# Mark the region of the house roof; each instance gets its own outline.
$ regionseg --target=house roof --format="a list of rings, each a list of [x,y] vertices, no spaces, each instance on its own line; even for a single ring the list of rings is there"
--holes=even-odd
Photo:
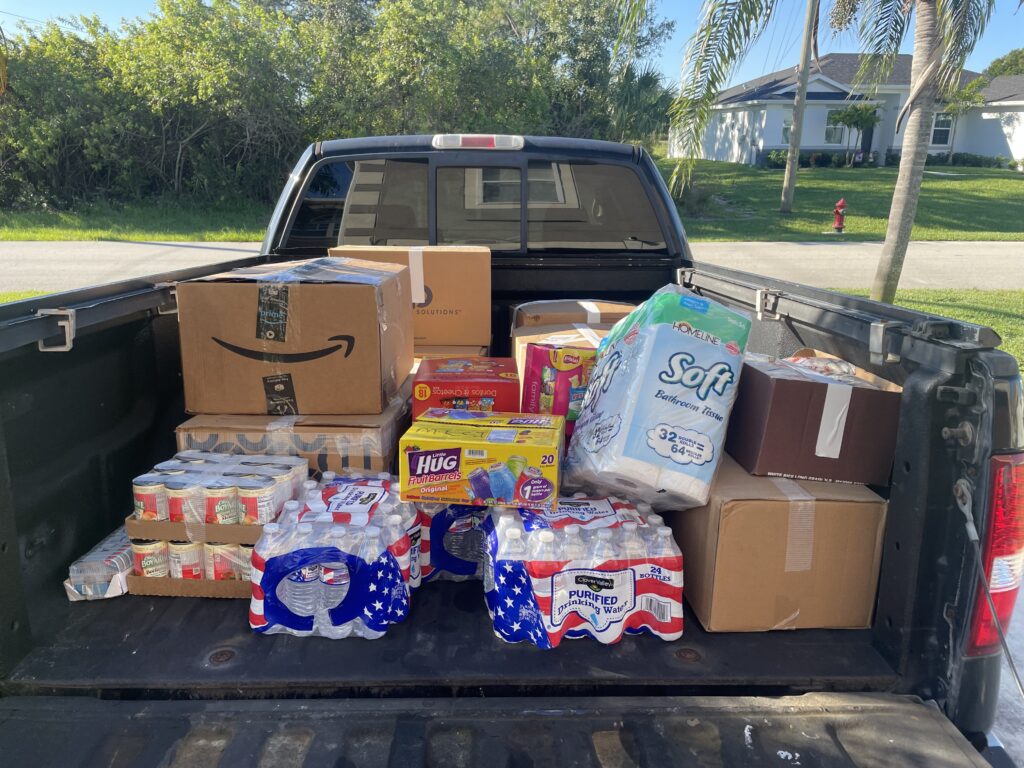
[[[721,105],[756,100],[789,100],[792,96],[783,93],[797,84],[797,67],[793,66],[722,91],[716,101]],[[831,53],[819,58],[816,67],[812,62],[811,75],[819,73],[848,88],[854,81],[860,66],[861,54],[849,53]],[[898,86],[909,85],[911,80],[912,55],[899,53],[894,62],[892,69],[888,76],[880,85]],[[980,74],[975,72],[964,70],[962,77],[963,82],[968,82]],[[844,98],[849,94],[849,90],[828,95],[833,98]],[[816,98],[810,92],[808,98]]]
[[[981,92],[986,103],[1002,101],[1024,101],[1024,75],[1005,75],[993,78],[990,82]]]

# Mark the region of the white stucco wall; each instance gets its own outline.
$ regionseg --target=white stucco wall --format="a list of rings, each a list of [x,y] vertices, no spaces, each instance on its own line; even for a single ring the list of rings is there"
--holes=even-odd
[[[826,144],[825,139],[825,130],[827,123],[827,115],[830,110],[843,108],[844,104],[827,104],[809,103],[805,109],[801,142],[801,150],[837,152],[845,151],[846,140],[839,144]],[[782,136],[783,116],[790,107],[782,104],[769,106],[768,110],[770,115],[766,121],[764,144],[764,150],[783,149],[788,148],[788,142]]]
[[[1000,108],[991,106],[972,110],[962,117],[957,125],[954,141],[954,151],[971,153],[990,156],[1000,155],[1017,160],[1024,159],[1024,105],[1020,106]]]
[[[754,163],[762,145],[766,110],[757,106],[737,109],[715,110],[712,114],[702,144],[702,158],[729,162],[746,163]],[[676,157],[680,155],[677,143],[670,136],[669,149],[669,157]]]

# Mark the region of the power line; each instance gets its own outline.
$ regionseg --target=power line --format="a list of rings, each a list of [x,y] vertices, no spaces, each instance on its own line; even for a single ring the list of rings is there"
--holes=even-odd
[[[2,14],[16,18],[20,20],[30,22],[39,25],[45,25],[49,23],[53,23],[60,27],[69,31],[73,31],[78,32],[79,30],[58,20],[53,20],[47,21],[7,11],[0,10],[0,14]]]

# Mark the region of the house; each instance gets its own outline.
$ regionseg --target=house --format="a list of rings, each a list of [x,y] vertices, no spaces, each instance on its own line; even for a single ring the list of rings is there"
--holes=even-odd
[[[909,95],[912,57],[899,54],[888,77],[876,86],[854,87],[861,55],[836,53],[824,56],[811,65],[801,145],[803,151],[843,152],[856,136],[848,136],[846,127],[834,123],[835,112],[854,102],[877,103],[881,122],[863,135],[857,148],[867,154],[874,152],[879,163],[883,165],[888,151],[899,153],[904,131],[896,131],[896,120]],[[702,158],[760,165],[771,150],[787,150],[797,78],[796,67],[775,72],[721,92],[713,108],[702,146]],[[954,117],[940,111],[934,117],[930,153],[948,153],[952,140],[954,151],[1024,160],[1024,76],[1004,76],[994,78],[982,92],[986,104],[961,116],[954,131]],[[678,144],[670,137],[669,156],[679,156]],[[981,75],[964,70],[962,85]]]

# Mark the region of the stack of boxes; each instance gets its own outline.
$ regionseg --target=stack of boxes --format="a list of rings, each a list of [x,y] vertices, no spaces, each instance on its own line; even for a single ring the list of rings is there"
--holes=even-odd
[[[412,305],[408,267],[344,257],[250,267],[186,282],[177,286],[186,411],[197,415],[177,428],[178,446],[184,451],[209,451],[215,454],[271,454],[302,462],[302,475],[349,469],[385,471],[392,466],[399,436],[408,422],[409,372],[413,364]],[[163,540],[220,545],[254,545],[265,521],[215,524],[206,520],[185,524],[129,518],[126,527],[133,540]],[[144,594],[249,597],[248,583],[202,589],[181,579],[130,578],[129,591]],[[174,527],[155,532],[154,524]]]

